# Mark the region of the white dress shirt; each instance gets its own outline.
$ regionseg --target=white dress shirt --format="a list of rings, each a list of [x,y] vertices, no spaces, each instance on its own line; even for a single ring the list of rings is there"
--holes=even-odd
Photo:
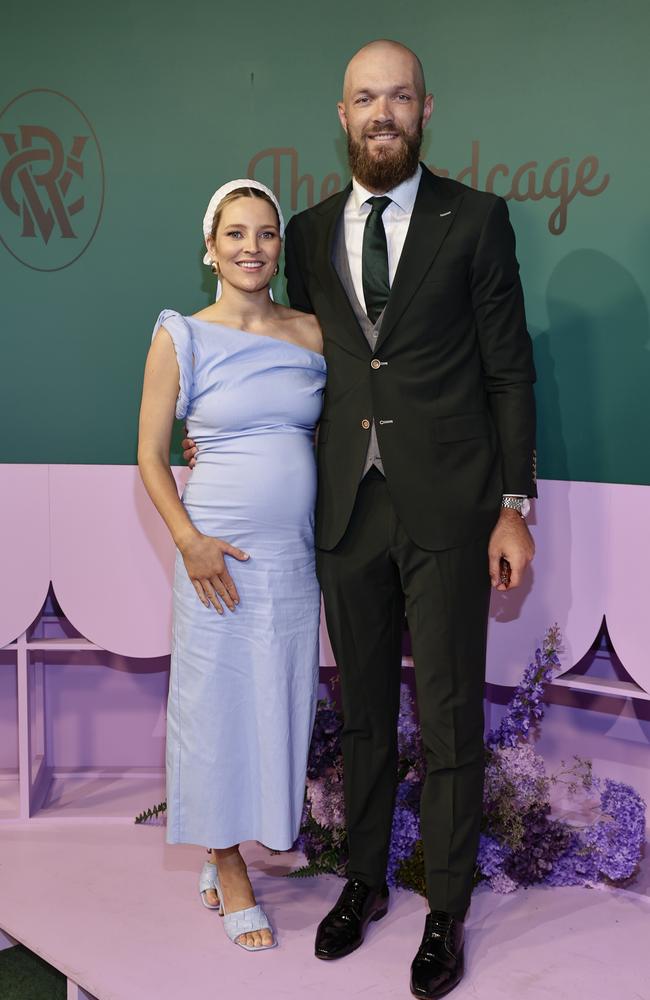
[[[421,166],[418,165],[417,171],[408,179],[385,194],[392,200],[381,215],[386,235],[388,258],[389,284],[392,285],[406,237],[422,173]],[[344,210],[344,228],[345,242],[353,284],[359,303],[366,309],[362,278],[362,255],[363,237],[366,221],[371,211],[371,207],[366,200],[375,196],[353,178],[352,189]]]

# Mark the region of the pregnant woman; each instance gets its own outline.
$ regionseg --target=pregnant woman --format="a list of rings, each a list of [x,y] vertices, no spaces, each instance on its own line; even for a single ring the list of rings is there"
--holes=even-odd
[[[315,491],[314,430],[321,411],[325,372],[320,329],[315,318],[274,303],[269,285],[277,271],[285,225],[274,193],[256,181],[238,180],[222,186],[211,199],[204,221],[206,258],[221,283],[216,303],[188,317],[167,308],[159,315],[146,364],[140,419],[138,462],[145,487],[168,527],[177,547],[173,600],[173,636],[167,722],[167,842],[200,844],[211,850],[198,882],[202,901],[225,916],[225,930],[233,942],[251,951],[273,947],[277,942],[266,914],[256,901],[238,845],[254,839],[275,850],[289,850],[298,835],[303,803],[306,762],[315,710],[318,675],[319,590],[315,574],[313,538]],[[199,449],[198,459],[180,500],[168,461],[173,417],[184,420]]]

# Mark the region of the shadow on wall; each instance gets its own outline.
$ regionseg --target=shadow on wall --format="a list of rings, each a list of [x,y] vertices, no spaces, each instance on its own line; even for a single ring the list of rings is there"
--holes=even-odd
[[[646,298],[633,276],[615,260],[595,250],[576,250],[561,260],[553,271],[547,288],[549,329],[534,335],[534,350],[538,376],[537,393],[539,408],[538,447],[540,476],[551,479],[638,484],[650,484],[650,453],[647,443],[650,432],[650,409],[646,403],[650,386],[650,325]]]

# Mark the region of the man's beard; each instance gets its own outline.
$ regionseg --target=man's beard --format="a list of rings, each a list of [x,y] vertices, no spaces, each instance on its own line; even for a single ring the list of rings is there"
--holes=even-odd
[[[422,125],[419,121],[415,132],[408,132],[393,123],[381,130],[377,129],[373,132],[364,132],[361,141],[355,140],[348,130],[347,134],[349,163],[353,175],[366,189],[383,192],[389,191],[413,175],[418,166],[423,134]],[[366,136],[389,130],[397,132],[401,140],[397,150],[381,149],[379,155],[371,155],[368,149]]]

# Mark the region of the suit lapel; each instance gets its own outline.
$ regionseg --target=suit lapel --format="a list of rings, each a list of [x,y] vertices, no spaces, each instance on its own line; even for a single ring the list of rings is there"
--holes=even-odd
[[[360,336],[363,342],[368,346],[344,286],[334,265],[334,245],[339,225],[343,225],[343,213],[351,188],[351,181],[339,195],[337,199],[333,199],[322,207],[323,223],[314,262],[316,275],[323,286],[331,297],[332,305],[345,327],[351,331],[354,336]]]
[[[462,198],[462,193],[452,198],[442,196],[434,174],[424,168],[406,238],[387,304],[376,349],[380,348],[392,331],[436,257],[453,223]]]

